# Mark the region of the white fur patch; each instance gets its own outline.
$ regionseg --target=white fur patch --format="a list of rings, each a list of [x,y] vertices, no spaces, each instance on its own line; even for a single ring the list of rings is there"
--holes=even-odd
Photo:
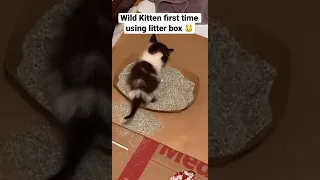
[[[146,84],[144,80],[142,79],[136,79],[138,80],[134,80],[133,84],[134,88],[139,88],[141,85],[146,86]]]
[[[53,107],[54,112],[57,113],[58,117],[64,120],[65,121],[69,120],[76,112],[81,114],[78,115],[85,117],[89,115],[92,110],[93,107],[97,107],[99,110],[98,109],[99,114],[103,117],[107,117],[107,112],[111,107],[111,100],[102,93],[90,88],[86,88],[88,89],[77,89],[66,92],[63,92],[55,102]]]
[[[147,103],[151,102],[151,101],[153,98],[153,96],[148,94],[147,93],[143,91],[138,89],[139,90],[133,90],[128,93],[128,95],[131,100],[135,98],[141,98]]]
[[[164,55],[160,52],[154,53],[156,54],[150,54],[147,50],[141,55],[140,59],[147,62],[151,64],[158,74],[159,74],[163,66],[163,63],[161,59],[163,56]]]
[[[145,73],[149,73],[143,68],[141,68],[141,71]]]

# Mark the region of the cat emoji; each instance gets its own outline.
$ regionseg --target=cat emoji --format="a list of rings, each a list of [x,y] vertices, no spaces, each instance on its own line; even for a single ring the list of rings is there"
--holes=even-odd
[[[190,24],[191,25],[186,25],[186,27],[185,31],[188,32],[192,32],[192,25]]]

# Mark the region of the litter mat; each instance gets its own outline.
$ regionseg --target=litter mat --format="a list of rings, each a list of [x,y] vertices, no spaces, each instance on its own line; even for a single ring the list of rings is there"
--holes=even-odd
[[[48,84],[47,74],[48,70],[48,58],[50,56],[55,44],[55,40],[59,40],[63,23],[69,16],[79,0],[65,0],[62,4],[60,0],[53,0],[45,1],[35,0],[29,3],[33,8],[27,8],[14,30],[10,39],[5,59],[6,67],[6,76],[8,80],[25,99],[37,110],[45,115],[50,120],[63,129],[66,122],[59,121],[52,112],[50,100],[56,98],[61,89],[54,83]],[[0,163],[13,162],[16,167],[21,172],[23,177],[31,177],[27,179],[42,179],[46,176],[54,173],[59,162],[60,154],[56,154],[60,151],[61,146],[57,141],[55,134],[46,127],[35,127],[29,131],[18,134],[13,134],[0,141],[1,146],[7,148],[2,148],[1,152],[3,155],[4,159],[0,159]],[[108,174],[111,174],[111,157],[102,151],[93,150],[88,156],[89,159],[84,162],[75,179],[112,179]],[[106,138],[100,136],[95,144],[107,151],[110,147],[111,143],[106,143]],[[10,179],[9,175],[0,173],[0,179]],[[43,152],[47,150],[49,154]],[[88,168],[89,166],[98,168]],[[13,177],[12,179],[22,179]],[[20,152],[23,148],[24,152]]]
[[[59,166],[62,158],[60,152],[64,146],[60,143],[55,131],[49,126],[43,125],[41,126],[34,126],[27,131],[11,133],[7,136],[0,139],[0,166],[4,167],[4,171],[0,171],[0,180],[21,180],[26,179],[31,180],[44,180],[59,170]],[[75,176],[71,179],[76,180],[112,180],[111,174],[112,172],[111,164],[112,160],[111,157],[97,150],[90,150],[85,157],[77,170]]]
[[[264,34],[259,34],[263,32],[248,25],[240,25],[233,21],[234,31],[240,39],[246,37],[241,40],[251,43],[248,47],[261,47],[256,49],[258,56],[254,55],[243,49],[235,39],[223,25],[218,21],[210,18],[209,25],[209,82],[209,160],[209,166],[219,166],[224,164],[248,151],[259,144],[269,133],[279,119],[279,112],[273,111],[276,109],[283,109],[286,100],[285,99],[289,87],[287,77],[289,76],[282,70],[290,68],[287,64],[287,46],[283,47],[275,41],[271,37]],[[251,44],[258,41],[252,41],[248,38],[255,38],[255,40],[261,40],[261,44]],[[257,37],[252,37],[252,34],[258,34],[264,39]],[[247,28],[241,31],[240,27]],[[260,52],[262,57],[267,59],[260,58]],[[278,70],[281,71],[278,77]],[[279,79],[284,81],[279,83]],[[271,51],[267,53],[266,49]],[[271,66],[268,62],[272,62]]]

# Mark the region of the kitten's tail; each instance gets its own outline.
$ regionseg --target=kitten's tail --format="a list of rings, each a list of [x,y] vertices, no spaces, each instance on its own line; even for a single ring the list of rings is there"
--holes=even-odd
[[[142,104],[145,102],[143,98],[140,96],[137,97],[136,95],[132,100],[131,103],[131,111],[129,115],[123,118],[125,119],[129,119],[133,117],[134,116],[141,105]]]
[[[111,100],[103,94],[89,88],[86,89],[74,89],[69,91],[65,91],[58,99],[54,107],[55,110],[62,119],[68,120],[68,139],[66,152],[64,161],[62,166],[59,172],[53,176],[48,179],[51,180],[66,180],[70,177],[73,176],[78,165],[81,160],[98,134],[105,134],[110,141],[108,142],[111,150],[111,136],[112,132],[110,124],[112,122],[104,121],[105,117],[104,117],[102,112],[101,107],[105,107],[107,111],[111,108]]]
[[[46,180],[67,180],[74,175],[77,168],[80,162],[86,153],[97,135],[101,133],[105,125],[103,120],[97,112],[93,112],[89,114],[91,115],[86,116],[76,113],[73,116],[70,120],[68,133],[69,133],[67,144],[64,154],[63,164],[61,168],[55,175]],[[106,128],[105,131],[108,131],[108,128]]]

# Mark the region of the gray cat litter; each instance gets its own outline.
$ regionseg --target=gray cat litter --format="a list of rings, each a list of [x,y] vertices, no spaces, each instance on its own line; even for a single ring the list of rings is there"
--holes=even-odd
[[[12,176],[16,177],[14,180],[42,180],[58,171],[61,161],[61,156],[60,152],[63,147],[54,131],[48,126],[37,126],[23,132],[12,133],[6,137],[0,140],[0,166],[15,168],[15,171],[6,172],[2,172],[0,168],[0,179],[10,180]],[[112,171],[111,164],[111,157],[99,151],[94,150],[90,150],[83,160],[78,169],[75,176],[72,180],[112,180],[111,175]],[[24,178],[17,178],[16,174],[21,174]]]
[[[209,118],[208,127],[208,150],[209,158],[221,158],[236,154],[242,151],[250,141],[256,137],[272,120],[272,113],[269,101],[269,94],[277,71],[265,61],[260,59],[258,56],[250,54],[239,45],[235,38],[231,36],[226,27],[214,19],[209,18],[209,44],[208,81],[209,81],[208,88],[209,95],[208,114]]]
[[[133,131],[146,136],[151,135],[161,130],[162,126],[162,123],[149,111],[140,108],[130,122],[124,124],[125,120],[123,118],[129,114],[131,109],[131,107],[129,103],[125,101],[118,101],[120,102],[113,103],[112,106],[112,110],[113,114],[117,116],[123,124],[123,126]]]
[[[168,67],[168,66],[163,68],[160,74],[160,78],[163,80],[160,85],[155,94],[157,101],[152,103],[149,103],[146,107],[153,110],[164,111],[179,111],[185,109],[194,99],[193,91],[195,86],[194,82],[190,81],[189,79],[185,78],[183,74],[176,68]],[[132,62],[123,69],[119,75],[119,80],[117,84],[118,89],[125,95],[128,96],[130,89],[126,82],[131,70],[135,63],[136,62]]]
[[[51,113],[57,119],[63,123],[67,123],[66,119],[59,118],[59,114],[55,113],[52,108],[55,101],[58,97],[62,90],[62,86],[60,84],[60,78],[58,73],[51,73],[49,70],[49,60],[57,46],[57,42],[61,40],[61,36],[63,31],[63,24],[69,17],[79,1],[80,0],[65,0],[65,1],[52,7],[45,12],[43,16],[39,18],[34,27],[27,33],[23,42],[22,41],[23,58],[17,69],[17,74],[23,87],[40,105]],[[96,54],[88,54],[88,58],[95,58]],[[110,108],[105,107],[104,112],[110,112]]]
[[[22,44],[23,58],[17,69],[17,75],[25,89],[47,110],[52,111],[52,100],[56,99],[61,91],[60,81],[59,76],[54,76],[49,73],[49,60],[53,52],[56,48],[57,43],[61,38],[61,33],[63,28],[63,24],[69,17],[74,7],[78,0],[66,0],[65,2],[55,5],[46,11],[43,16],[39,18],[35,25],[26,36]]]

